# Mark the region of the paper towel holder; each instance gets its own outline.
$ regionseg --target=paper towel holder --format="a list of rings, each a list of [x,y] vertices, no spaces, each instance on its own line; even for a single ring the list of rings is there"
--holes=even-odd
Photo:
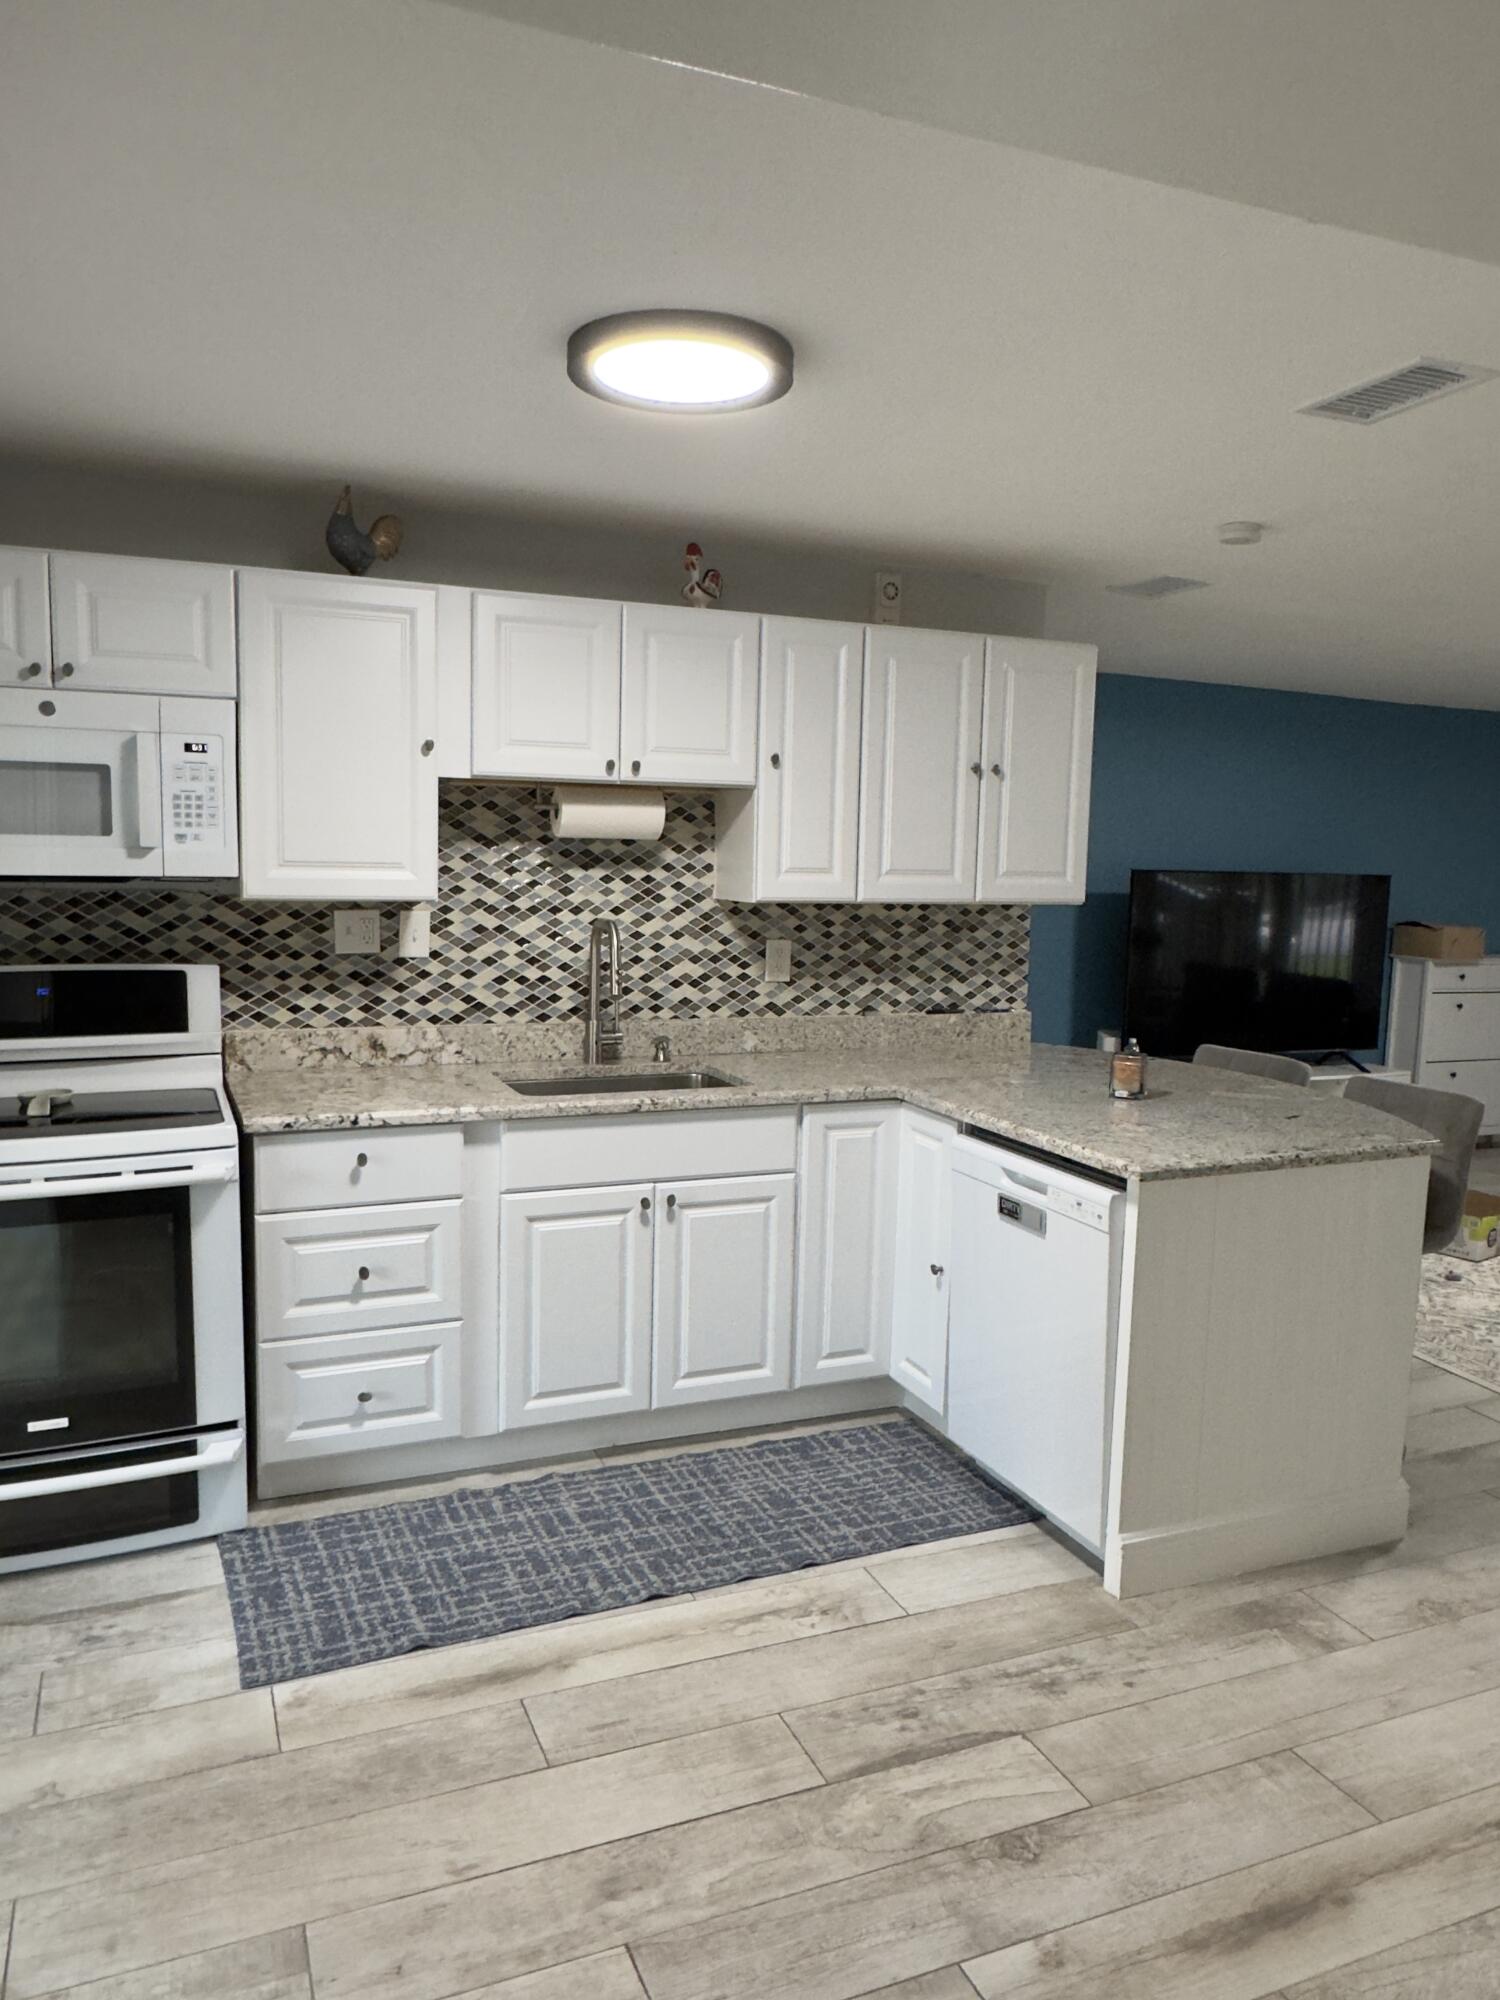
[[[650,842],[660,840],[665,827],[666,803],[664,791],[656,787],[571,784],[553,786],[547,824],[553,838],[608,842]]]

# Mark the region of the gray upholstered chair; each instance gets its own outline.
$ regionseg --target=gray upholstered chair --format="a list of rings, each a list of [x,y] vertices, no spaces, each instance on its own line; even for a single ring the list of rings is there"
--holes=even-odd
[[[1312,1073],[1310,1065],[1296,1058],[1275,1054],[1204,1043],[1198,1047],[1192,1059],[1196,1063],[1293,1084],[1307,1085]]]
[[[1461,1094],[1423,1088],[1360,1074],[1350,1079],[1344,1093],[1346,1100],[1361,1103],[1416,1126],[1441,1140],[1443,1150],[1432,1156],[1423,1243],[1425,1253],[1444,1249],[1454,1236],[1460,1223],[1469,1174],[1484,1108],[1480,1102]]]

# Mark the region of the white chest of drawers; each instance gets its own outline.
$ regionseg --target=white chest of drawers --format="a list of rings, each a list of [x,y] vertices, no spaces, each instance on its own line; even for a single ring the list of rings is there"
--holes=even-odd
[[[1463,963],[1444,963],[1412,958],[1394,958],[1387,1059],[1398,1068],[1410,1068],[1414,1082],[1424,1087],[1450,1090],[1478,1099],[1485,1105],[1482,1134],[1500,1133],[1500,955]]]

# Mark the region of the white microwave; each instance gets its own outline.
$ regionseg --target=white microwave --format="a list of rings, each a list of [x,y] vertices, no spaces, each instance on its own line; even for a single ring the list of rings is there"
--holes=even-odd
[[[238,872],[235,706],[233,699],[0,689],[0,877],[235,877]]]

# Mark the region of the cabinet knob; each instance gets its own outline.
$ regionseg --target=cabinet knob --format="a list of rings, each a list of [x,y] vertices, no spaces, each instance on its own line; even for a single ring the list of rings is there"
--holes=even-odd
[[[945,1268],[940,1264],[936,1263],[930,1263],[930,1273],[936,1277],[942,1277]]]
[[[998,779],[1003,779],[1005,774],[1003,768],[1000,763],[997,762],[991,765],[991,773]]]
[[[1456,1011],[1462,1011],[1464,1006],[1464,1002],[1456,1002]]]
[[[674,1211],[677,1204],[677,1198],[674,1193],[669,1193],[666,1199],[666,1206],[669,1212]]]
[[[613,757],[606,760],[605,769],[607,775],[613,775],[616,769],[616,761]]]
[[[371,1275],[369,1267],[361,1265],[358,1269],[357,1276],[361,1282],[368,1281]]]
[[[642,1197],[640,1203],[641,1211],[644,1213],[650,1212],[651,1204],[649,1197]]]
[[[368,1155],[364,1152],[359,1152],[356,1156],[355,1168],[362,1169],[368,1165]]]
[[[435,748],[435,740],[430,738],[424,740],[420,747],[420,752],[423,757],[427,757],[431,755]]]
[[[639,775],[641,771],[641,761],[637,759],[632,761],[631,768],[632,775]]]
[[[769,760],[772,770],[779,770],[781,766],[781,758],[780,753],[771,753]]]
[[[30,678],[39,678],[44,670],[40,661],[28,664],[23,670],[23,677]]]
[[[357,1393],[357,1402],[363,1405],[369,1404],[373,1399],[373,1392],[364,1390]]]
[[[59,678],[67,678],[72,676],[75,670],[73,662],[64,662],[59,666],[58,671]]]
[[[56,714],[55,702],[47,699],[38,704],[39,713],[50,718]]]
[[[1457,1072],[1450,1071],[1450,1080],[1457,1080]]]
[[[983,767],[981,762],[976,761],[970,767],[972,774],[978,777],[982,777],[983,773]]]

